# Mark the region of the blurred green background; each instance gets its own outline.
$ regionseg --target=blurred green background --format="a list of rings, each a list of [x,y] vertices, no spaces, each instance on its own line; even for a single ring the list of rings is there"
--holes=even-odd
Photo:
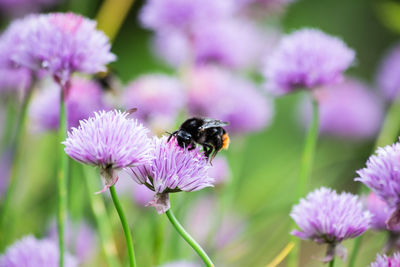
[[[233,139],[230,150],[221,153],[228,155],[234,178],[239,181],[235,187],[209,189],[198,192],[177,194],[171,199],[177,208],[177,216],[183,218],[186,207],[182,203],[199,197],[217,195],[226,190],[232,191],[230,208],[235,210],[246,221],[244,231],[228,246],[222,251],[217,251],[215,257],[224,259],[228,266],[265,266],[288,244],[291,220],[289,214],[294,198],[301,154],[305,134],[298,124],[296,113],[298,100],[302,97],[302,92],[275,99],[275,117],[271,126],[262,132],[240,139]],[[342,37],[349,46],[355,49],[357,56],[357,63],[348,73],[373,85],[378,64],[387,49],[398,41],[398,35],[386,20],[391,17],[380,9],[383,1],[369,0],[300,0],[289,6],[280,21],[285,33],[304,27],[317,27],[328,33]],[[56,136],[52,134],[41,136],[29,136],[24,139],[23,152],[19,161],[19,183],[14,204],[16,221],[11,235],[13,239],[29,233],[44,235],[48,225],[55,213],[56,205],[55,167],[54,148]],[[373,148],[374,140],[364,141],[321,138],[318,145],[310,190],[323,185],[340,190],[358,192],[360,184],[353,181],[355,171],[364,165]],[[112,66],[125,83],[142,74],[159,71],[170,73],[176,72],[155,57],[151,50],[150,40],[153,33],[141,28],[138,22],[137,14],[144,1],[136,1],[114,42],[112,50],[119,58]],[[162,252],[162,262],[177,259],[197,259],[195,254],[188,247],[175,233],[164,216],[158,216],[153,209],[140,210],[132,204],[130,198],[126,197],[123,202],[133,228],[138,266],[152,266],[152,258],[155,247],[152,238],[159,226],[155,226],[155,221],[161,221],[167,237]],[[373,260],[386,239],[383,233],[367,232],[362,246],[356,266],[365,266]],[[63,2],[59,10],[77,12],[94,19],[102,1],[90,1],[72,0]],[[311,242],[303,242],[301,253],[302,266],[322,266],[315,258],[324,258],[325,247],[316,245]],[[78,202],[71,196],[70,207],[74,207],[72,217],[80,213],[93,220],[86,197],[82,191]],[[120,241],[120,252],[125,253],[122,233],[114,209],[108,203],[108,209],[112,216],[114,231]],[[94,266],[104,266],[104,261],[100,256]],[[344,243],[350,252],[354,242],[348,241]],[[337,259],[336,266],[348,266],[342,261]],[[79,175],[73,178],[79,184]]]

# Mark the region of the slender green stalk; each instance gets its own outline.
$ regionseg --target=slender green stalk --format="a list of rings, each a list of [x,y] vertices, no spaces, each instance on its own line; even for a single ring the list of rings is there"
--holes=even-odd
[[[400,96],[396,98],[396,99],[391,105],[387,112],[384,122],[379,135],[376,141],[376,143],[375,148],[391,144],[397,140],[400,129],[400,122],[399,118],[400,114]]]
[[[59,260],[59,266],[62,267],[64,266],[64,254],[65,248],[64,235],[65,223],[67,215],[67,183],[66,178],[68,175],[69,159],[67,155],[64,151],[64,148],[61,142],[65,141],[67,134],[67,126],[66,109],[64,99],[64,93],[67,91],[62,88],[60,95],[60,108],[59,121],[58,144],[58,153],[59,163],[57,179],[58,201],[57,223],[60,259]]]
[[[3,133],[1,142],[0,147],[2,153],[6,149],[11,139],[13,132],[14,127],[14,123],[16,120],[16,104],[14,99],[11,97],[5,100],[7,103],[6,118],[4,122],[3,129]]]
[[[363,237],[364,236],[359,236],[354,240],[354,244],[353,248],[349,261],[348,267],[354,267],[355,265],[356,260],[361,244]]]
[[[333,258],[329,263],[329,267],[334,267],[335,258]]]
[[[17,179],[17,162],[18,152],[20,149],[22,138],[25,128],[25,124],[27,111],[31,98],[33,89],[36,83],[33,81],[31,86],[28,90],[24,96],[20,112],[19,112],[15,131],[10,145],[7,152],[10,154],[10,159],[12,164],[10,172],[8,186],[4,200],[1,212],[0,219],[1,247],[2,249],[6,241],[6,220],[9,219],[9,210],[11,201],[15,190]]]
[[[117,250],[115,242],[113,238],[112,229],[111,223],[108,216],[104,202],[101,195],[97,195],[93,194],[98,190],[98,184],[95,182],[98,181],[98,176],[92,167],[83,166],[84,173],[87,193],[89,197],[90,205],[92,209],[97,225],[97,229],[100,237],[101,246],[107,262],[108,266],[113,267],[119,267],[120,265],[119,261],[117,257]]]
[[[314,98],[312,101],[312,121],[308,133],[306,137],[305,144],[301,160],[300,172],[298,180],[298,184],[296,197],[296,201],[307,193],[307,189],[311,175],[312,167],[318,136],[319,123],[318,104]],[[288,258],[288,266],[294,267],[298,265],[301,240],[293,236],[292,235],[292,240],[296,244]],[[294,227],[294,223],[291,225]]]
[[[130,231],[125,215],[123,211],[117,195],[116,192],[114,185],[109,188],[113,202],[118,214],[123,228],[127,246],[128,250],[129,260],[129,266],[132,267],[136,266],[133,244],[133,243]]]
[[[176,218],[173,213],[171,209],[169,209],[166,213],[167,216],[170,221],[174,227],[177,231],[182,237],[197,253],[201,258],[206,265],[208,267],[213,267],[214,265],[213,263],[206,253],[201,247],[186,231]]]

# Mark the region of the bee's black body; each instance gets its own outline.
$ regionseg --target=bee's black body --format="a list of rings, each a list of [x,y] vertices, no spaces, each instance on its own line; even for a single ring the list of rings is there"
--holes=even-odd
[[[218,151],[219,151],[223,148],[227,148],[229,143],[229,139],[228,135],[226,131],[222,126],[228,125],[228,123],[217,120],[205,118],[199,118],[195,117],[185,120],[187,121],[183,122],[179,129],[171,134],[168,141],[174,136],[175,136],[179,146],[191,150],[195,148],[197,144],[201,145],[204,151],[204,155],[208,158],[212,152],[211,160],[214,158]]]

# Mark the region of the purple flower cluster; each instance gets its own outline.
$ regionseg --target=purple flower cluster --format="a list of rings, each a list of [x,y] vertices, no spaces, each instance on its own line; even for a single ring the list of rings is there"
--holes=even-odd
[[[123,102],[126,109],[139,108],[135,114],[136,117],[156,132],[162,132],[173,127],[179,111],[185,104],[185,94],[183,86],[177,78],[162,74],[148,74],[140,77],[128,85],[123,95]]]
[[[210,178],[208,174],[209,165],[207,160],[201,151],[197,148],[190,151],[179,146],[174,138],[168,142],[167,137],[158,138],[154,136],[153,142],[155,149],[153,155],[153,160],[147,164],[136,167],[127,168],[128,172],[135,181],[140,184],[144,184],[156,193],[154,201],[149,204],[155,207],[159,213],[163,213],[169,209],[168,193],[172,192],[187,191],[196,191],[208,187],[213,186],[214,179]]]
[[[110,51],[110,45],[107,38],[104,34],[96,29],[96,23],[93,21],[78,15],[71,13],[51,13],[40,15],[31,15],[19,20],[14,21],[6,31],[2,38],[4,49],[3,53],[7,56],[7,61],[36,71],[42,69],[46,70],[64,84],[70,79],[70,75],[74,72],[79,72],[91,74],[106,70],[105,65],[116,59]]]
[[[377,230],[387,230],[386,223],[386,221],[393,212],[393,208],[390,208],[385,201],[372,192],[367,196],[366,201],[366,206],[369,212],[373,215],[371,221],[371,228]]]
[[[395,229],[399,226],[399,222],[397,222],[397,218],[399,218],[400,198],[399,194],[400,190],[400,143],[396,143],[392,145],[377,149],[376,154],[371,156],[366,163],[366,167],[357,171],[359,177],[354,180],[364,183],[367,186],[380,197],[387,202],[390,208],[395,208],[395,211],[391,215],[386,222],[389,230]]]
[[[294,206],[290,215],[301,230],[294,230],[292,234],[302,239],[309,239],[319,243],[337,244],[347,239],[356,237],[362,234],[368,229],[371,219],[371,215],[368,211],[364,211],[362,205],[357,196],[347,193],[336,194],[336,191],[323,187],[308,194],[306,198],[300,200],[299,204]]]
[[[392,48],[384,58],[379,68],[377,78],[377,84],[378,88],[382,90],[383,94],[387,100],[391,101],[395,100],[398,95],[400,88],[400,44],[398,44]]]
[[[72,128],[72,131],[68,133],[68,138],[63,143],[65,146],[65,151],[70,157],[79,162],[91,165],[98,166],[105,181],[105,187],[103,191],[114,184],[118,179],[116,171],[123,168],[136,166],[148,163],[153,159],[153,147],[148,136],[149,131],[136,120],[128,118],[129,114],[114,110],[107,112],[103,111],[99,112],[95,112],[95,116],[80,122],[79,128]]]
[[[316,91],[314,95],[318,102],[320,121],[320,133],[327,135],[346,138],[371,138],[379,131],[383,117],[383,106],[379,98],[364,84],[356,80],[350,79],[338,84],[321,88]],[[301,105],[301,112],[308,123],[311,118],[311,105],[310,101],[304,101]]]
[[[376,261],[372,263],[371,264],[369,267],[395,267],[400,266],[400,253],[396,253],[398,252],[394,253],[392,257],[389,257],[385,255],[377,255]]]
[[[191,115],[217,118],[223,121],[228,121],[229,125],[227,128],[230,133],[239,134],[260,130],[269,124],[273,115],[273,105],[271,101],[258,90],[257,86],[250,81],[237,77],[233,73],[214,67],[197,68],[194,72],[188,74],[187,80],[188,94],[188,108]]]
[[[11,94],[17,94],[23,92],[27,90],[31,84],[31,74],[27,69],[21,68],[16,69],[12,68],[0,67],[0,95]]]
[[[41,240],[36,239],[32,236],[27,236],[16,242],[6,250],[4,254],[0,256],[0,267],[36,267],[40,266],[51,267],[55,267],[59,266],[59,252],[58,247],[56,243],[50,240],[45,239]],[[68,254],[65,257],[64,266],[69,267],[73,267],[78,266],[77,260]]]
[[[95,111],[99,111],[106,108],[103,99],[101,88],[96,82],[85,79],[84,78],[74,77],[71,81],[69,88],[68,95],[65,96],[68,124],[68,128],[77,127],[79,126],[79,121],[90,117]],[[37,93],[31,104],[30,110],[30,114],[35,123],[36,126],[42,130],[57,130],[59,125],[60,93],[57,83],[51,82],[49,83],[45,83],[44,88]]]
[[[267,82],[266,86],[268,90],[281,94],[288,93],[300,88],[312,89],[321,86],[333,84],[341,80],[344,72],[352,63],[356,54],[352,49],[348,48],[344,42],[338,38],[330,36],[316,29],[303,29],[292,33],[282,38],[281,42],[273,53],[267,60],[264,72]]]

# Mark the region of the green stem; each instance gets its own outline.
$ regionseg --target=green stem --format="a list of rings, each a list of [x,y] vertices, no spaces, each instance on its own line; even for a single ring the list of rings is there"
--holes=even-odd
[[[355,265],[356,260],[358,253],[358,252],[360,248],[363,237],[364,236],[359,236],[354,240],[354,244],[353,248],[349,261],[348,267],[354,267]]]
[[[28,89],[24,97],[22,104],[21,109],[18,116],[16,128],[9,149],[11,164],[12,164],[9,176],[8,186],[4,200],[1,212],[0,219],[0,232],[2,235],[1,249],[6,242],[6,238],[5,238],[7,231],[5,231],[6,221],[9,217],[9,210],[11,201],[15,190],[17,179],[17,162],[18,152],[20,148],[22,140],[21,141],[25,128],[25,124],[27,111],[31,98],[33,89],[36,83],[33,80],[32,83],[31,88]]]
[[[319,123],[318,104],[317,100],[313,98],[312,103],[312,121],[308,132],[306,138],[302,156],[301,159],[300,173],[299,173],[297,193],[296,197],[296,201],[307,193],[308,186],[311,175],[312,167],[318,136]],[[299,258],[299,252],[300,248],[301,240],[293,236],[290,239],[296,243],[291,253],[288,258],[288,266],[291,267],[298,266]],[[295,227],[294,221],[291,227]]]
[[[129,266],[132,267],[136,266],[133,244],[133,243],[130,231],[125,215],[123,211],[117,195],[116,192],[114,185],[109,188],[113,202],[119,216],[123,229],[125,237],[128,250],[129,258]]]
[[[13,133],[13,129],[14,123],[16,120],[15,116],[16,114],[16,106],[15,99],[10,97],[4,101],[8,102],[7,103],[6,118],[4,122],[3,130],[3,134],[1,142],[1,146],[2,153],[7,147],[7,145],[10,141]]]
[[[60,96],[60,106],[59,121],[58,144],[58,150],[59,164],[57,184],[58,194],[58,201],[57,224],[58,231],[59,249],[59,253],[60,257],[59,262],[59,266],[62,267],[64,266],[64,253],[65,249],[64,234],[65,223],[67,214],[67,185],[66,178],[68,175],[68,171],[69,159],[67,155],[64,151],[64,148],[61,142],[65,141],[67,134],[67,125],[66,110],[64,98],[65,89],[62,86]]]
[[[333,258],[329,263],[329,267],[334,267],[335,258]]]
[[[95,218],[102,248],[104,254],[107,262],[108,266],[113,267],[119,267],[120,265],[117,256],[117,250],[115,242],[113,239],[112,228],[111,223],[107,214],[104,202],[101,195],[95,195],[94,192],[98,189],[98,185],[96,182],[98,178],[95,172],[92,167],[83,166],[84,173],[87,193],[89,197],[89,202]]]
[[[167,216],[170,221],[177,231],[182,237],[197,253],[202,259],[205,264],[209,267],[213,267],[214,265],[213,263],[206,253],[201,247],[186,231],[176,218],[173,213],[171,209],[169,209],[166,213]]]
[[[379,135],[376,141],[376,143],[375,148],[380,147],[391,144],[396,141],[397,138],[400,130],[400,122],[399,118],[400,112],[400,96],[396,98],[396,99],[391,105],[387,112],[384,122]]]

